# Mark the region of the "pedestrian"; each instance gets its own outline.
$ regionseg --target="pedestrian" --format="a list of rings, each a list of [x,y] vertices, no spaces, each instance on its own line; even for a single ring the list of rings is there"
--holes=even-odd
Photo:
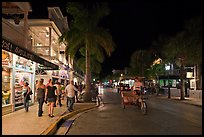
[[[63,85],[61,85],[61,92],[62,90],[61,100],[64,100],[65,86]]]
[[[83,86],[81,82],[78,87],[79,95],[82,93]]]
[[[54,106],[55,108],[58,103],[58,98],[57,100],[58,96],[58,93],[56,89],[55,95],[55,99]],[[54,85],[57,89],[57,83],[58,81],[55,82],[53,81],[55,84]]]
[[[57,101],[60,107],[62,106],[61,101],[62,92],[62,88],[60,84],[60,82],[56,82],[56,85],[55,85],[57,88],[57,100],[56,103]]]
[[[34,85],[35,94],[34,99],[36,102],[37,100],[37,87],[36,86],[38,85],[38,81],[37,79]]]
[[[82,91],[78,93],[80,93],[78,97],[79,101],[82,102],[83,102],[83,96],[85,92],[85,85],[82,85]]]
[[[41,117],[43,112],[42,107],[43,109],[43,105],[45,101],[45,93],[46,87],[43,83],[44,81],[45,80],[41,78],[37,86],[36,85],[37,93],[37,100],[39,105],[38,110],[38,117]]]
[[[48,85],[49,86],[52,80],[53,79],[49,79],[47,84],[46,85],[46,89]],[[47,103],[47,106],[49,106],[49,103]]]
[[[78,91],[79,90],[75,90],[75,94],[76,102],[80,102],[78,100]],[[76,89],[78,89],[78,86],[76,82],[75,83],[74,85]]]
[[[29,86],[27,85],[29,85],[28,82],[25,82],[23,88],[24,102],[24,107],[27,113],[29,109],[29,100],[31,100],[30,95],[31,90]]]
[[[50,86],[50,84],[52,80],[53,79],[49,79],[47,84],[46,85],[46,89],[49,84]]]
[[[71,112],[73,111],[73,107],[75,100],[75,91],[79,91],[78,90],[74,85],[74,81],[72,80],[69,85],[67,85],[65,89],[65,93],[67,97],[67,101],[68,111]]]
[[[156,94],[158,97],[160,88],[159,86],[159,83],[156,83],[155,87],[156,85]]]
[[[65,89],[70,83],[69,79],[66,84]],[[67,96],[64,89],[64,97],[66,97],[67,98]],[[66,104],[68,108],[68,99],[67,99]]]
[[[53,113],[54,111],[54,107],[55,99],[56,89],[57,89],[55,85],[54,87],[54,83],[52,80],[48,86],[47,86],[45,94],[45,101],[47,98],[47,101],[49,105],[48,111],[49,115],[48,116],[52,118],[53,117],[54,117]]]

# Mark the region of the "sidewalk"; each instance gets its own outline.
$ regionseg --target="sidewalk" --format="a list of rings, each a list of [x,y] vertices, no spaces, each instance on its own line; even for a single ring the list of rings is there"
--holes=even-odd
[[[6,115],[2,116],[2,135],[43,135],[52,134],[63,121],[72,116],[78,113],[97,107],[95,103],[75,103],[74,106],[74,111],[72,112],[68,112],[67,109],[65,100],[62,100],[62,102],[63,106],[61,107],[58,106],[54,108],[54,113],[55,117],[51,118],[48,115],[48,108],[47,104],[43,104],[43,115],[42,117],[38,117],[37,112],[38,114],[38,104],[37,102],[33,105],[29,107],[29,112],[25,112],[25,108]]]
[[[185,99],[184,100],[180,100],[180,97],[171,97],[170,99],[173,100],[188,104],[197,106],[202,107],[202,99],[200,99],[185,97]],[[168,95],[159,95],[158,97],[166,99],[169,99],[167,96]]]

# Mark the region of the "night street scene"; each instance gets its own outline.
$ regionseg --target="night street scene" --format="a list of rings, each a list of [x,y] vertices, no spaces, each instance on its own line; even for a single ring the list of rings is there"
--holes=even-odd
[[[2,2],[2,127],[2,135],[202,135],[202,24],[201,0],[141,0],[95,1],[76,1],[56,0],[48,1],[15,2]]]

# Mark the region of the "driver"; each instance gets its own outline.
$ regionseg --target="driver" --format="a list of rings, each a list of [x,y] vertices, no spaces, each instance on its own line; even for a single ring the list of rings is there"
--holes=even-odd
[[[135,93],[138,95],[140,95],[142,90],[141,90],[144,86],[142,82],[141,83],[137,77],[135,78],[135,82],[133,86],[133,90],[137,92]]]

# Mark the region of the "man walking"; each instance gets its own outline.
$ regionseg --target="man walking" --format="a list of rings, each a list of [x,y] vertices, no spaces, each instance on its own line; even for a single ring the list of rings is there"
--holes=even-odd
[[[68,111],[71,112],[73,111],[73,107],[75,100],[75,91],[79,91],[78,90],[74,85],[74,81],[72,80],[69,85],[67,85],[65,89],[65,93],[67,97],[68,107]]]

